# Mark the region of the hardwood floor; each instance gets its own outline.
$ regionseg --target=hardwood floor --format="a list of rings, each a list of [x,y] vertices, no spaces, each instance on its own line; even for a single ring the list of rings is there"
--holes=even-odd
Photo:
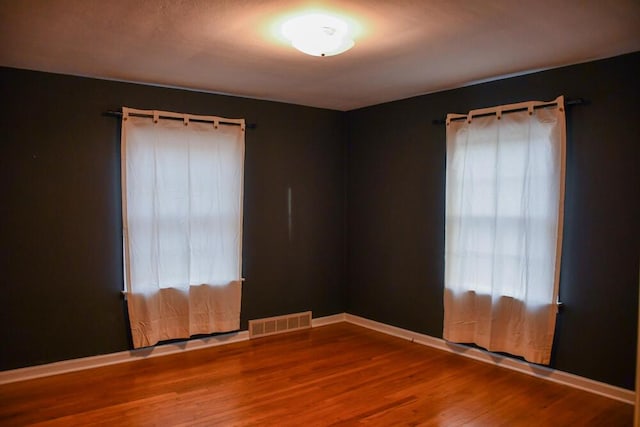
[[[631,426],[634,406],[416,344],[345,323],[333,325],[222,346],[0,386],[0,425],[71,426],[75,425],[136,426],[158,425],[177,426],[301,426],[357,425],[380,426],[407,425],[442,426]]]

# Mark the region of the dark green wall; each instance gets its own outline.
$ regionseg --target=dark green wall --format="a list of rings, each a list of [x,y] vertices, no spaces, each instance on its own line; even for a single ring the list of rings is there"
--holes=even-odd
[[[349,112],[348,181],[348,312],[437,337],[442,337],[443,305],[445,166],[445,127],[430,123],[448,112],[464,113],[471,109],[530,100],[550,100],[560,95],[586,98],[590,104],[572,107],[567,111],[568,139],[564,247],[561,274],[560,297],[565,305],[559,315],[551,367],[630,389],[634,389],[640,233],[640,53],[624,56],[427,95]]]
[[[1,264],[0,269],[0,370],[125,350],[130,347],[122,297],[122,275],[119,119],[101,115],[104,111],[124,106],[244,118],[258,127],[246,133],[244,225],[244,277],[241,328],[246,329],[248,319],[312,310],[315,317],[345,312],[345,138],[344,113],[327,110],[163,88],[0,68],[1,111],[0,172],[2,183],[0,213]],[[288,229],[287,198],[288,188],[292,188],[292,236]]]
[[[0,68],[1,123],[0,176],[2,183],[0,213],[1,263],[0,370],[124,350],[129,346],[122,297],[119,143],[119,120],[101,115],[103,111],[127,106],[244,118],[259,126],[246,135],[244,258],[244,285],[241,328],[246,328],[248,319],[308,310],[319,316],[347,312],[441,338],[442,318],[444,230],[445,128],[430,123],[447,113],[532,99],[549,100],[560,94],[588,99],[591,103],[568,110],[568,152],[564,250],[560,293],[565,306],[559,315],[552,367],[630,389],[634,385],[640,233],[640,119],[639,98],[640,53],[635,54],[408,99],[345,113],[284,104],[155,87]],[[293,197],[293,231],[289,237],[286,193],[291,186]]]

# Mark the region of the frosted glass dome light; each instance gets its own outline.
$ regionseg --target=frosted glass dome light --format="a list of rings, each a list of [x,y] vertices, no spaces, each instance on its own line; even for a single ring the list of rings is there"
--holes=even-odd
[[[354,46],[354,42],[349,32],[349,27],[346,22],[334,16],[321,13],[311,13],[292,18],[283,23],[281,29],[282,35],[290,41],[293,47],[307,54],[315,56],[332,56],[345,52]]]

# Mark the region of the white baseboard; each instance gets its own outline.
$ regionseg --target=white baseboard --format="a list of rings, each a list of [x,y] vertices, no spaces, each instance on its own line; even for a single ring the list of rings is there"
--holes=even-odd
[[[441,339],[346,313],[333,315],[312,319],[312,327],[318,327],[341,322],[346,322],[417,343],[530,375],[540,378],[597,394],[631,404],[635,404],[635,392],[561,371],[548,368],[462,345],[454,344]],[[4,371],[0,371],[0,384],[4,384],[42,377],[138,360],[244,341],[250,339],[248,330],[233,333],[134,350],[69,360],[47,364]]]
[[[312,327],[316,327],[323,326],[336,323],[344,322],[346,318],[346,313],[338,313],[340,314],[331,315],[312,319]]]
[[[248,340],[249,336],[248,330],[198,339],[197,339],[133,350],[68,360],[40,365],[4,371],[0,371],[0,384],[4,384],[87,369],[100,367],[154,357],[200,349]]]
[[[0,371],[0,384],[4,384],[54,375],[138,360],[145,358],[155,357],[227,344],[249,340],[249,331],[238,332],[199,339],[193,339],[176,343],[160,345],[141,349],[87,357],[4,371]],[[312,327],[322,326],[345,321],[345,313],[339,314],[312,319]]]
[[[509,369],[540,378],[586,391],[631,404],[635,404],[635,392],[622,388],[561,371],[549,368],[463,345],[451,343],[442,339],[404,329],[350,314],[345,314],[345,321],[360,326],[427,346]]]

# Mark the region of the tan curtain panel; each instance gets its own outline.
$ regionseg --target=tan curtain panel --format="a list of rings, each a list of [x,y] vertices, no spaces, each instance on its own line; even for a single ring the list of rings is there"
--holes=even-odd
[[[447,118],[447,146],[444,327],[443,335],[446,340],[461,343],[474,343],[489,350],[522,356],[528,361],[541,364],[549,364],[556,319],[562,234],[565,162],[565,124],[564,99],[560,97],[550,103],[530,102],[474,111],[464,115],[450,114]]]
[[[239,329],[241,292],[242,212],[244,146],[244,120],[124,108],[122,130],[122,180],[125,283],[133,342],[136,348],[153,345],[159,341]]]

